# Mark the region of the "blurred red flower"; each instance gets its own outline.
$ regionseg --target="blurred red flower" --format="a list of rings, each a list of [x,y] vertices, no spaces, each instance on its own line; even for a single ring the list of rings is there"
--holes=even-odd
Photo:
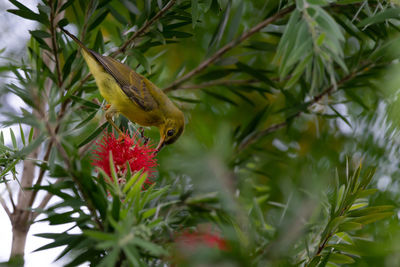
[[[220,250],[224,250],[224,251],[228,250],[227,242],[222,238],[221,238],[219,234],[211,232],[207,233],[197,232],[192,232],[186,231],[179,235],[179,236],[176,241],[179,245],[184,247],[187,249],[196,249],[201,246],[204,246],[212,248],[217,248]]]
[[[156,149],[151,147],[147,144],[143,144],[136,134],[131,137],[127,134],[117,139],[113,133],[106,133],[101,140],[96,142],[96,149],[92,152],[95,154],[95,158],[92,162],[93,165],[98,167],[105,171],[112,179],[110,165],[110,152],[111,152],[116,173],[119,178],[124,176],[127,170],[127,161],[129,164],[130,168],[133,173],[142,170],[147,173],[149,178],[153,177],[157,163],[156,161],[155,154]],[[150,180],[146,179],[146,184],[153,184]]]

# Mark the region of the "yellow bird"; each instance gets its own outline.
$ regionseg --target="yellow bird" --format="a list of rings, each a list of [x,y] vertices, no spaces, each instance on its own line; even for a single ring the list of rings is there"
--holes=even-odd
[[[121,113],[130,120],[144,126],[155,126],[159,128],[160,134],[160,140],[156,149],[158,151],[166,144],[172,144],[179,138],[184,129],[184,114],[171,101],[166,94],[150,81],[134,71],[128,66],[110,57],[101,55],[92,50],[88,49],[78,38],[63,28],[62,30],[70,37],[82,48],[81,52],[95,80],[101,94],[110,105],[106,112],[105,117],[114,127],[120,134],[124,133],[116,126],[112,119],[114,115]]]

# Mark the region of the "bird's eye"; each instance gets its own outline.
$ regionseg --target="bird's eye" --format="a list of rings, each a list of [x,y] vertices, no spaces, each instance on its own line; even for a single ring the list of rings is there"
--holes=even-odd
[[[171,129],[167,131],[167,136],[171,137],[172,136],[173,136],[175,131],[172,129]]]

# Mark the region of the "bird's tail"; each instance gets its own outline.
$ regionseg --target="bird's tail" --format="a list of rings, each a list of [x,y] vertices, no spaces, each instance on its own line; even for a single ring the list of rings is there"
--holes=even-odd
[[[71,38],[83,49],[90,54],[91,54],[89,49],[74,35],[68,31],[60,27],[61,30]]]

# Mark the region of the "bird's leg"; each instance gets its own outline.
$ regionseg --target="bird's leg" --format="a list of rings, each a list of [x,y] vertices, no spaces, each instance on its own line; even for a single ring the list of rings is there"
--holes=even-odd
[[[140,134],[141,139],[145,140],[144,141],[144,143],[142,144],[146,145],[148,143],[149,139],[148,137],[144,136],[144,129],[143,127],[139,127],[138,130]]]
[[[106,110],[105,117],[108,122],[116,129],[119,134],[119,138],[120,137],[124,136],[124,134],[114,122],[112,118],[117,112],[112,106],[108,106]]]

